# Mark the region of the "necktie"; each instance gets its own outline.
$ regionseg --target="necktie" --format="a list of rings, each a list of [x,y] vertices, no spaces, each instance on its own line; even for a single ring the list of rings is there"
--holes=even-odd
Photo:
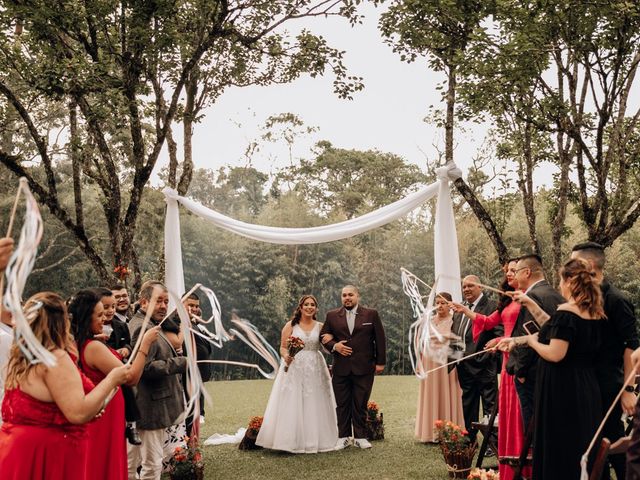
[[[351,310],[347,310],[347,322],[350,334],[353,332],[355,324],[355,316],[353,311]]]

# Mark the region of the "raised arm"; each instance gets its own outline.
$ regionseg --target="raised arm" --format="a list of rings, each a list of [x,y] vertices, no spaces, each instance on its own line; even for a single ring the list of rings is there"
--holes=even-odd
[[[540,305],[537,304],[533,299],[522,292],[517,291],[513,293],[513,300],[519,303],[525,307],[529,312],[537,323],[541,326],[550,319],[550,315],[545,312]]]
[[[100,371],[105,375],[122,364],[111,352],[106,345],[98,341],[93,341],[88,344],[84,352],[85,360],[91,367]],[[134,360],[131,365],[130,377],[126,384],[130,386],[137,385],[144,370],[146,360],[151,346],[156,341],[161,327],[156,326],[147,330],[144,335],[139,349]]]
[[[105,379],[100,382],[92,391],[85,395],[80,374],[76,366],[66,352],[59,350],[54,353],[58,363],[53,367],[46,368],[43,379],[54,401],[71,424],[82,424],[91,420],[104,407],[104,402],[113,389],[127,381],[130,367],[122,364],[108,373]]]

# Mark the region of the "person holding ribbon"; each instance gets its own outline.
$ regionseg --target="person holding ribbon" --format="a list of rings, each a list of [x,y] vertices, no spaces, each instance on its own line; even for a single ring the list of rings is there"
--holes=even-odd
[[[122,366],[122,357],[119,352],[94,337],[103,335],[104,311],[100,290],[86,289],[78,292],[71,298],[68,306],[71,317],[72,330],[78,347],[81,370],[95,383],[100,382],[113,370]],[[125,435],[125,403],[121,388],[117,392],[106,407],[103,416],[88,425],[89,441],[87,468],[87,478],[102,478],[106,480],[126,480],[128,475],[127,468],[127,453]],[[136,385],[141,377],[145,363],[145,354],[158,337],[159,327],[154,327],[145,332],[140,349],[131,364],[130,377],[126,383],[127,387]]]
[[[94,419],[104,408],[105,401],[113,389],[131,379],[131,367],[120,364],[114,368],[96,385],[79,371],[76,364],[77,351],[70,329],[70,323],[65,302],[60,296],[52,292],[41,292],[28,299],[24,307],[31,330],[36,338],[56,359],[56,364],[52,366],[31,362],[17,343],[12,346],[7,369],[5,397],[2,404],[3,424],[0,430],[0,471],[3,480],[84,480],[88,446],[87,423]]]

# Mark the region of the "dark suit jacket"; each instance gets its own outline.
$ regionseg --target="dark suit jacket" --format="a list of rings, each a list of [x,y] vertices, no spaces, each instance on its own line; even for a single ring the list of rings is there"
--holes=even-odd
[[[516,348],[511,352],[508,360],[506,369],[508,373],[521,378],[529,378],[534,379],[537,362],[539,357],[535,351],[529,347],[521,346]],[[566,302],[562,295],[549,284],[546,280],[542,280],[533,286],[527,293],[547,314],[552,315],[557,309],[558,305]],[[533,317],[526,308],[521,308],[519,315],[511,335],[513,337],[523,336],[528,334],[522,326],[529,321],[534,320]],[[542,328],[548,328],[550,322],[546,322]]]
[[[106,343],[107,345],[116,350],[124,347],[128,348],[130,353],[132,351],[131,340],[129,328],[127,324],[114,316],[111,323],[111,326],[113,330],[109,338]]]
[[[159,337],[151,346],[147,356],[143,373],[136,389],[136,402],[142,416],[137,422],[137,427],[144,430],[151,430],[169,427],[175,423],[184,410],[184,398],[180,375],[186,371],[187,358],[178,355],[162,332]],[[129,323],[132,340],[135,344],[141,329],[145,314],[140,309],[132,318]]]
[[[492,339],[503,335],[504,329],[502,325],[497,326],[491,330],[483,331],[480,335],[477,342],[473,342],[472,325],[472,321],[461,313],[457,313],[453,315],[452,333],[464,338],[465,348],[463,357],[483,350],[487,342]],[[490,353],[487,353],[459,363],[453,367],[470,375],[491,374],[497,374],[497,356]],[[484,293],[473,311],[487,316],[494,312],[498,304]]]
[[[626,348],[634,350],[640,346],[636,321],[633,304],[615,287],[605,279],[600,286],[603,296],[604,310],[607,317],[603,331],[603,343],[599,351],[596,363],[596,371],[600,385],[602,391],[610,392],[614,397],[624,382],[623,357]]]
[[[375,365],[384,365],[386,361],[386,341],[384,329],[382,323],[376,310],[363,307],[358,304],[353,333],[349,333],[346,317],[346,311],[343,307],[327,312],[326,319],[320,333],[321,336],[328,333],[334,336],[332,340],[325,344],[325,348],[330,351],[337,342],[347,340],[346,345],[353,349],[352,355],[345,357],[337,352],[333,352],[333,364],[332,371],[334,375],[346,376],[351,374],[358,375],[365,375],[375,372]]]

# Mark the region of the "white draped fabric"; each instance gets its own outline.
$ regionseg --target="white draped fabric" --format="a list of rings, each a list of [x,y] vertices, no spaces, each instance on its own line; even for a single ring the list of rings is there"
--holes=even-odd
[[[428,200],[437,195],[437,205],[435,227],[435,274],[439,279],[439,289],[449,291],[457,301],[461,298],[459,262],[456,232],[451,199],[449,193],[449,182],[461,176],[460,170],[452,163],[437,169],[437,181],[391,204],[357,218],[329,225],[309,228],[286,228],[257,225],[239,221],[205,207],[197,202],[178,195],[176,191],[168,188],[163,191],[167,204],[165,231],[166,283],[169,289],[175,292],[185,292],[180,237],[180,227],[178,203],[199,217],[227,230],[258,241],[280,244],[313,244],[334,241],[351,237],[381,226],[404,216]]]

